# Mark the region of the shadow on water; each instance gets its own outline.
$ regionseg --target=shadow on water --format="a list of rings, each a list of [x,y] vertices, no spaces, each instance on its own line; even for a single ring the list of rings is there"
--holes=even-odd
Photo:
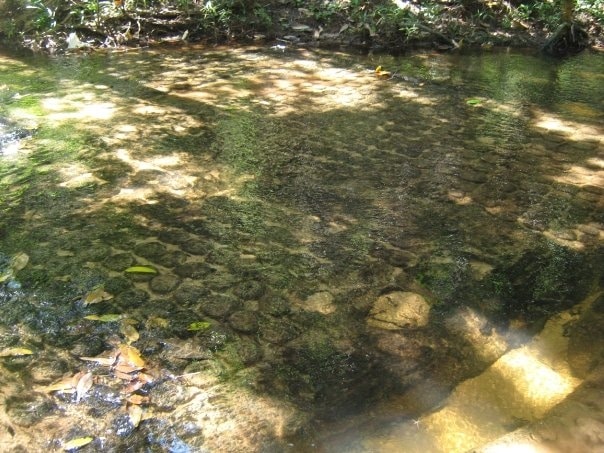
[[[21,122],[40,122],[36,135],[15,158],[0,161],[2,269],[10,268],[9,257],[25,251],[31,260],[12,285],[2,286],[3,347],[25,344],[39,351],[35,361],[9,357],[5,365],[25,383],[3,396],[11,403],[6,419],[16,427],[52,427],[59,413],[87,416],[50,429],[63,438],[110,432],[109,448],[161,448],[167,451],[281,451],[290,439],[300,451],[325,435],[317,427],[327,420],[335,433],[368,422],[370,410],[378,410],[378,422],[396,417],[417,417],[438,405],[458,383],[481,373],[508,349],[522,343],[552,315],[581,301],[602,279],[602,124],[601,57],[593,56],[558,64],[527,55],[420,55],[399,59],[289,50],[285,53],[250,48],[221,51],[194,49],[67,57],[46,61],[15,59],[7,70],[26,74],[3,87],[9,103],[4,109]],[[85,322],[84,315],[119,313],[138,329],[136,344],[157,380],[143,389],[157,415],[134,427],[118,409],[123,402],[115,382],[101,380],[106,371],[96,368],[97,386],[79,405],[65,397],[26,394],[24,386],[41,386],[85,368],[76,357],[98,355],[126,337],[124,324]],[[429,309],[407,315],[394,303],[412,293]],[[113,298],[97,304],[82,304],[82,299],[100,284]],[[122,272],[132,265],[153,265],[159,275],[130,275]],[[395,74],[390,80],[378,79],[372,70],[380,63]],[[397,310],[384,310],[381,301],[390,300]],[[184,384],[175,375],[192,375]],[[44,444],[58,446],[57,436]]]

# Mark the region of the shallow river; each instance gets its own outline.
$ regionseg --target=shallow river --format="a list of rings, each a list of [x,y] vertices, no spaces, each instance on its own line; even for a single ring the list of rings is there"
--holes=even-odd
[[[598,293],[603,286],[604,192],[604,55],[588,54],[557,62],[532,53],[422,54],[398,57],[303,50],[283,47],[203,48],[194,46],[45,58],[0,54],[0,132],[12,140],[0,140],[0,408],[2,450],[33,452],[77,448],[81,451],[260,452],[301,451],[384,452],[467,451],[538,420],[588,378],[597,363],[573,328],[588,322],[580,314],[602,309]],[[477,391],[499,395],[482,401],[480,411],[461,409],[477,399]],[[474,388],[471,377],[498,376]],[[525,371],[523,384],[506,372],[511,369]],[[473,419],[476,429],[460,434]]]

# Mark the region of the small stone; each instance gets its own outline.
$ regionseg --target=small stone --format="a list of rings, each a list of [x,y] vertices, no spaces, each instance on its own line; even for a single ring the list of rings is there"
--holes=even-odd
[[[220,294],[215,294],[202,301],[202,309],[205,314],[213,318],[218,318],[218,319],[227,317],[235,308],[238,305],[236,300],[231,296]]]
[[[318,292],[308,297],[300,307],[304,310],[317,312],[326,315],[334,313],[336,311],[336,307],[334,303],[334,298],[332,294],[326,291],[321,291],[323,292]]]
[[[178,278],[172,275],[160,275],[155,277],[150,281],[149,285],[152,291],[157,292],[155,293],[165,294],[170,292],[177,288],[180,282]]]
[[[259,307],[261,311],[270,315],[278,317],[283,316],[287,314],[291,311],[289,303],[285,298],[277,296],[273,297],[267,297],[262,300]]]
[[[430,305],[421,295],[410,292],[395,291],[381,296],[375,301],[367,319],[368,325],[382,329],[393,330],[399,329],[405,327],[420,327],[424,326],[428,323],[430,310]]]
[[[258,329],[258,322],[256,313],[252,311],[248,310],[235,311],[229,318],[229,321],[232,327],[236,330],[245,333],[255,333]]]
[[[184,305],[191,304],[195,304],[201,301],[205,297],[211,293],[202,283],[196,282],[187,281],[182,284],[177,290],[174,295],[175,300],[180,304]]]
[[[281,319],[279,320],[271,320],[263,323],[260,330],[262,338],[272,344],[283,344],[295,338],[298,334],[295,328],[292,324]]]
[[[140,243],[134,248],[134,252],[138,255],[151,260],[157,261],[161,261],[162,257],[166,252],[166,247],[159,242],[154,241],[152,242],[148,242]]]
[[[264,293],[265,289],[263,285],[259,282],[255,280],[249,280],[239,284],[234,290],[234,293],[242,299],[245,300],[252,300],[260,298]]]
[[[216,270],[202,262],[189,262],[176,266],[174,272],[179,276],[185,278],[199,279],[212,273]]]
[[[108,268],[112,270],[121,272],[131,266],[134,262],[134,258],[131,254],[127,253],[119,253],[107,257],[104,261],[104,265]]]

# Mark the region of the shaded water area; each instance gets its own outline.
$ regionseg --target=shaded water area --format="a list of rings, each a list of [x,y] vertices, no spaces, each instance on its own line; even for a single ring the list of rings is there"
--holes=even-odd
[[[543,419],[587,392],[604,393],[602,366],[604,198],[604,55],[588,54],[560,62],[522,53],[447,55],[433,53],[396,57],[265,47],[222,49],[187,47],[51,58],[0,56],[0,118],[33,135],[0,155],[0,415],[3,451],[54,451],[82,444],[78,451],[263,452],[298,451],[468,451]],[[604,408],[582,405],[571,425],[585,446],[603,445]],[[564,442],[572,438],[560,433],[543,441]],[[391,74],[375,74],[378,64]]]

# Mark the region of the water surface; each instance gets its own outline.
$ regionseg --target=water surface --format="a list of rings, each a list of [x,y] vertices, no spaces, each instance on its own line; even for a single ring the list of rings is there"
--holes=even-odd
[[[0,79],[1,116],[36,134],[10,153],[0,153],[0,269],[6,277],[0,287],[2,366],[4,416],[14,433],[2,440],[13,448],[59,448],[72,439],[93,438],[82,450],[193,451],[284,451],[321,448],[374,451],[380,440],[351,438],[349,430],[367,423],[368,439],[393,420],[417,420],[437,407],[457,384],[482,372],[511,348],[524,345],[549,317],[579,302],[599,285],[604,231],[603,56],[587,53],[573,59],[555,62],[533,54],[508,52],[454,55],[433,53],[396,57],[263,47],[231,49],[189,47],[45,58],[2,56]],[[145,366],[121,376],[114,367],[80,359],[110,353],[126,343],[137,348]],[[91,388],[52,390],[48,387],[79,372],[92,372]],[[461,447],[470,449],[503,433],[494,431]],[[533,420],[505,420],[506,432]],[[84,317],[91,315],[120,315],[108,323]],[[21,252],[30,259],[21,270],[13,264]],[[391,73],[389,78],[374,73],[378,64]],[[344,438],[326,440],[325,427]],[[9,351],[16,346],[32,351],[22,356]],[[156,272],[126,272],[137,265]],[[141,382],[143,370],[152,382]]]

